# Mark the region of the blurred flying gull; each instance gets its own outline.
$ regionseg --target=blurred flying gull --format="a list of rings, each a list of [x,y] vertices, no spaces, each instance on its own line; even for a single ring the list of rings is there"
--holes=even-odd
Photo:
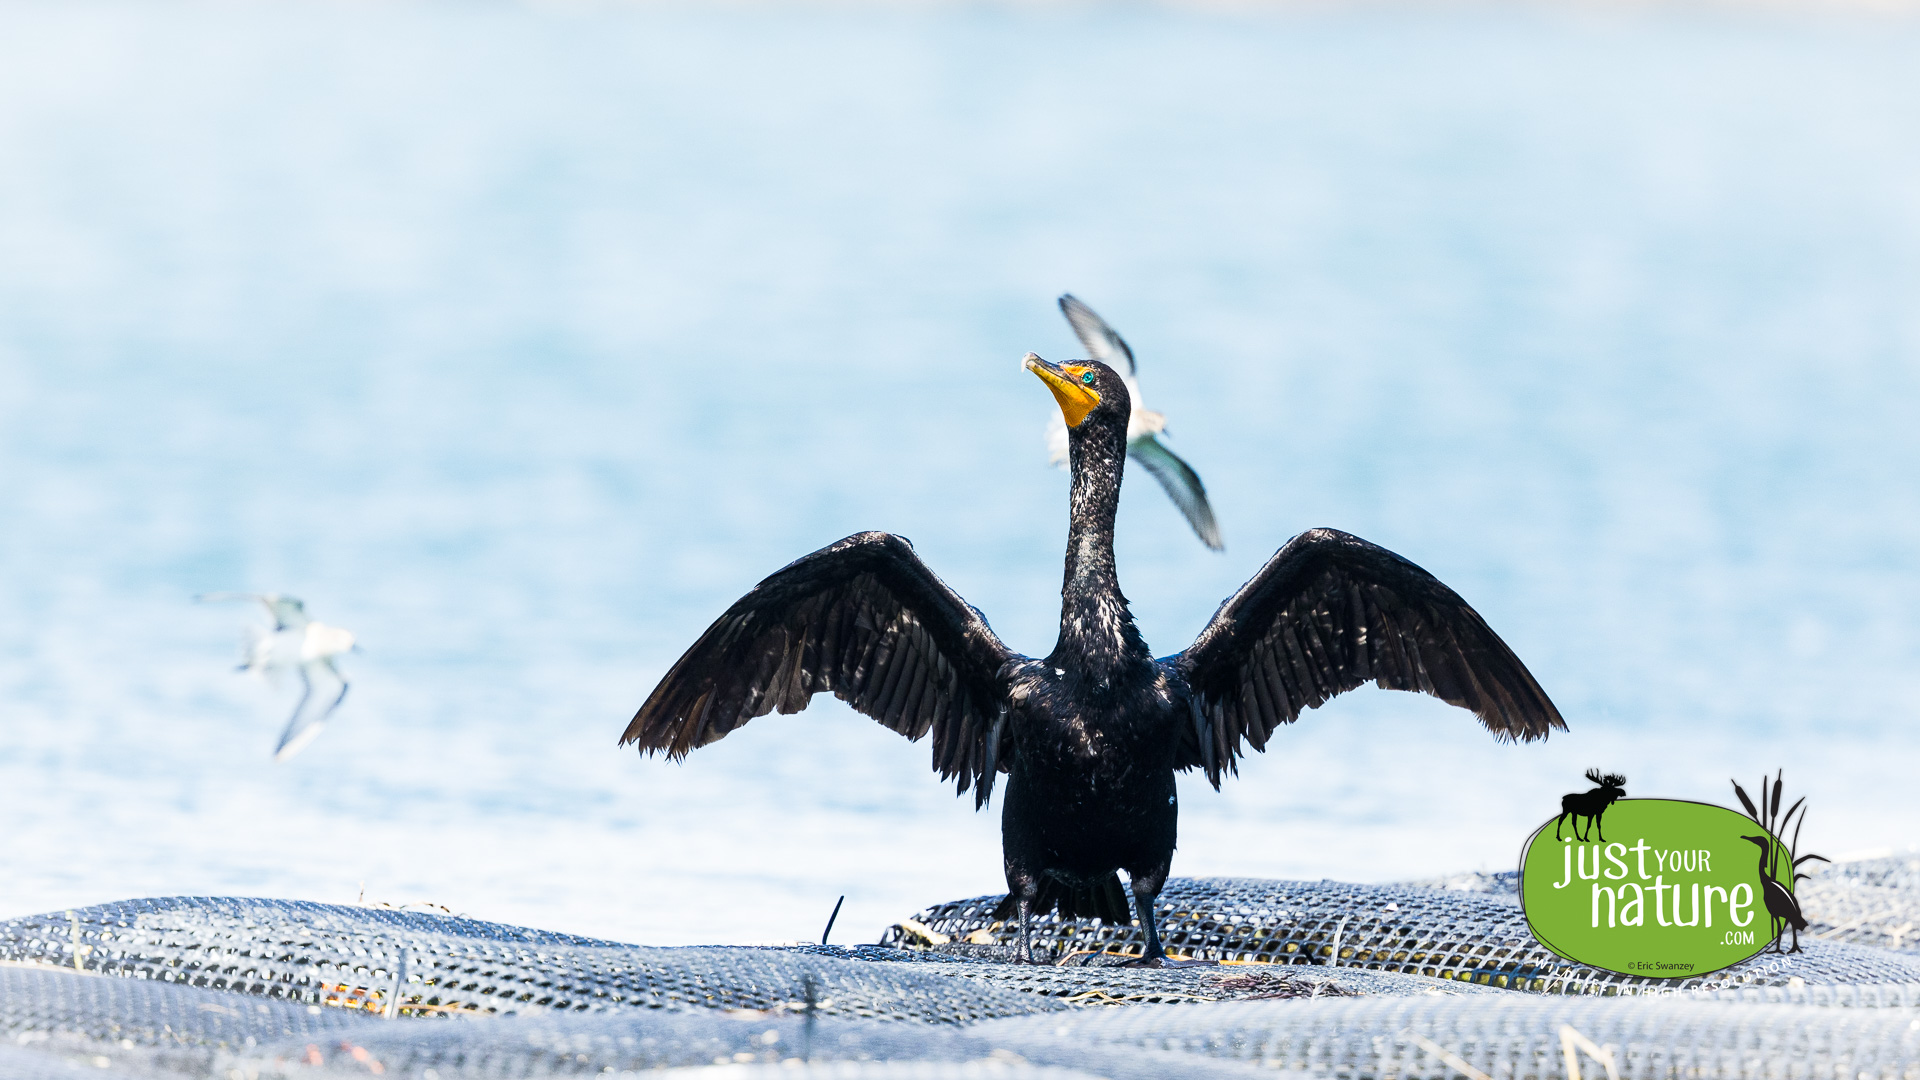
[[[239,671],[257,673],[273,681],[286,669],[297,670],[303,686],[303,693],[275,748],[274,760],[284,762],[296,754],[317,736],[326,720],[345,698],[350,685],[335,665],[334,658],[357,647],[352,632],[310,619],[300,598],[276,594],[234,593],[209,593],[196,596],[196,602],[257,601],[264,605],[274,623],[272,631],[250,626]],[[317,706],[314,688],[317,679],[323,687],[324,708]]]
[[[1158,440],[1167,431],[1165,415],[1143,408],[1134,356],[1128,344],[1091,309],[1071,294],[1063,294],[1057,302],[1089,356],[1119,372],[1131,397],[1132,407],[1127,428],[1127,455],[1155,477],[1205,545],[1216,551],[1223,550],[1223,541],[1202,482],[1194,470]],[[1049,424],[1048,443],[1052,463],[1063,468],[1068,465],[1068,431],[1062,416],[1056,411]]]

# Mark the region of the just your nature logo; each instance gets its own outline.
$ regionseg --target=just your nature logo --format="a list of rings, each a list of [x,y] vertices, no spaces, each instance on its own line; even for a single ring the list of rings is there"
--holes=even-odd
[[[1594,788],[1564,796],[1560,814],[1536,830],[1523,848],[1520,881],[1522,906],[1534,937],[1556,954],[1591,967],[1641,977],[1686,979],[1723,969],[1767,950],[1799,951],[1799,931],[1807,926],[1793,894],[1804,864],[1824,856],[1797,853],[1798,834],[1805,815],[1804,797],[1781,813],[1782,777],[1761,782],[1758,805],[1736,781],[1732,788],[1745,811],[1694,801],[1625,797],[1626,777],[1594,769],[1585,774]],[[1791,933],[1791,950],[1781,943]]]

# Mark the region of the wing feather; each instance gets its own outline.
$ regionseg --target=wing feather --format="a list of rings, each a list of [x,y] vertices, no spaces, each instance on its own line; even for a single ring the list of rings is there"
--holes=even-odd
[[[1462,598],[1418,566],[1365,540],[1333,530],[1315,529],[1294,538],[1222,607],[1188,650],[1165,660],[1184,680],[1204,721],[1185,736],[1177,761],[1180,768],[1204,768],[1215,786],[1234,766],[1243,742],[1262,750],[1276,727],[1344,692],[1371,682],[1383,688],[1424,692],[1473,712],[1498,739],[1533,740],[1566,723],[1523,663]]]
[[[1245,667],[1244,685],[1252,694],[1243,691],[1242,696],[1261,715],[1273,715],[1278,711],[1275,706],[1275,691],[1282,689],[1272,677],[1271,664],[1266,662],[1268,658],[1256,654],[1252,662]],[[1264,733],[1256,728],[1248,732],[1249,740],[1258,748],[1265,742]],[[1284,701],[1284,695],[1279,698]]]
[[[1219,527],[1202,482],[1192,467],[1158,441],[1154,434],[1130,440],[1127,447],[1130,458],[1144,467],[1160,484],[1204,544],[1214,550],[1223,550],[1224,544]]]
[[[988,780],[982,773],[1006,760],[987,745],[1002,692],[1000,670],[1017,656],[994,635],[984,618],[924,565],[904,538],[882,533],[858,534],[804,557],[764,580],[725,612],[671,668],[628,724],[620,742],[678,759],[762,714],[800,712],[817,692],[829,692],[891,729],[915,740],[933,734],[933,766],[962,791]]]
[[[901,693],[897,724],[892,727],[912,740],[921,737],[927,729],[921,725],[922,698],[928,686],[928,677],[936,667],[931,658],[919,648],[918,628],[914,627],[908,641],[909,647],[907,657],[908,673],[902,677],[905,690]]]
[[[1124,361],[1126,375],[1137,375],[1133,353],[1123,339],[1090,308],[1071,294],[1063,294],[1058,301],[1061,310],[1090,357],[1118,370]]]

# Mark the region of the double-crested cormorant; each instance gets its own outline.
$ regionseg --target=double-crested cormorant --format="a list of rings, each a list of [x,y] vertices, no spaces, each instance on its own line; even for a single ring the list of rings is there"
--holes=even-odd
[[[194,597],[198,602],[257,601],[264,605],[275,625],[270,632],[252,628],[238,670],[272,677],[287,669],[297,670],[304,690],[275,747],[275,761],[285,762],[316,738],[331,713],[343,702],[350,685],[335,664],[335,657],[357,648],[353,632],[310,619],[300,599],[279,594],[209,593]],[[324,706],[314,700],[313,688],[315,680],[339,685],[337,694],[328,691],[323,697]]]
[[[1759,846],[1760,852],[1758,867],[1763,903],[1771,918],[1771,925],[1774,931],[1774,951],[1779,952],[1803,952],[1798,943],[1798,933],[1807,928],[1808,922],[1804,917],[1793,894],[1772,875],[1771,868],[1774,841],[1769,837],[1757,836],[1740,837]],[[1793,931],[1793,947],[1789,950],[1781,949],[1780,941],[1789,926]]]
[[[1246,744],[1261,750],[1278,725],[1362,683],[1428,693],[1473,711],[1498,738],[1535,739],[1564,724],[1553,704],[1515,655],[1456,593],[1406,559],[1351,535],[1321,528],[1294,537],[1220,609],[1188,650],[1155,661],[1135,626],[1115,576],[1113,528],[1127,446],[1128,392],[1122,375],[1100,362],[1055,366],[1029,353],[1024,364],[1052,390],[1071,433],[1071,512],[1058,643],[1044,660],[1013,653],[991,630],[984,617],[930,571],[903,538],[879,532],[857,534],[803,557],[764,580],[725,612],[673,666],[633,717],[620,740],[677,759],[767,712],[797,713],[824,690],[911,739],[933,735],[933,766],[984,807],[999,772],[1010,774],[1003,815],[1003,846],[1009,893],[1000,917],[1020,914],[1022,955],[1031,959],[1027,917],[1048,911],[1124,924],[1130,916],[1116,870],[1129,873],[1148,964],[1164,959],[1152,905],[1168,874],[1176,837],[1176,770],[1202,768],[1216,789]]]
[[[1118,371],[1131,399],[1126,431],[1128,455],[1154,476],[1206,546],[1216,551],[1223,550],[1223,540],[1204,487],[1196,472],[1162,443],[1159,437],[1166,432],[1167,422],[1164,414],[1144,408],[1137,378],[1137,367],[1131,348],[1093,310],[1069,293],[1059,297],[1059,306],[1090,357]],[[1068,428],[1057,414],[1050,422],[1048,436],[1050,455],[1054,465],[1067,466],[1070,458]]]

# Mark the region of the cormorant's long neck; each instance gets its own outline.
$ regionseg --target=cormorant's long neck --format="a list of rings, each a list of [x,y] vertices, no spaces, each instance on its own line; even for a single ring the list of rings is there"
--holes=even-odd
[[[1070,526],[1063,583],[1060,637],[1053,654],[1056,659],[1070,657],[1091,668],[1114,666],[1146,655],[1146,647],[1135,627],[1117,579],[1113,547],[1113,532],[1126,453],[1125,428],[1097,415],[1069,432],[1071,472]]]

